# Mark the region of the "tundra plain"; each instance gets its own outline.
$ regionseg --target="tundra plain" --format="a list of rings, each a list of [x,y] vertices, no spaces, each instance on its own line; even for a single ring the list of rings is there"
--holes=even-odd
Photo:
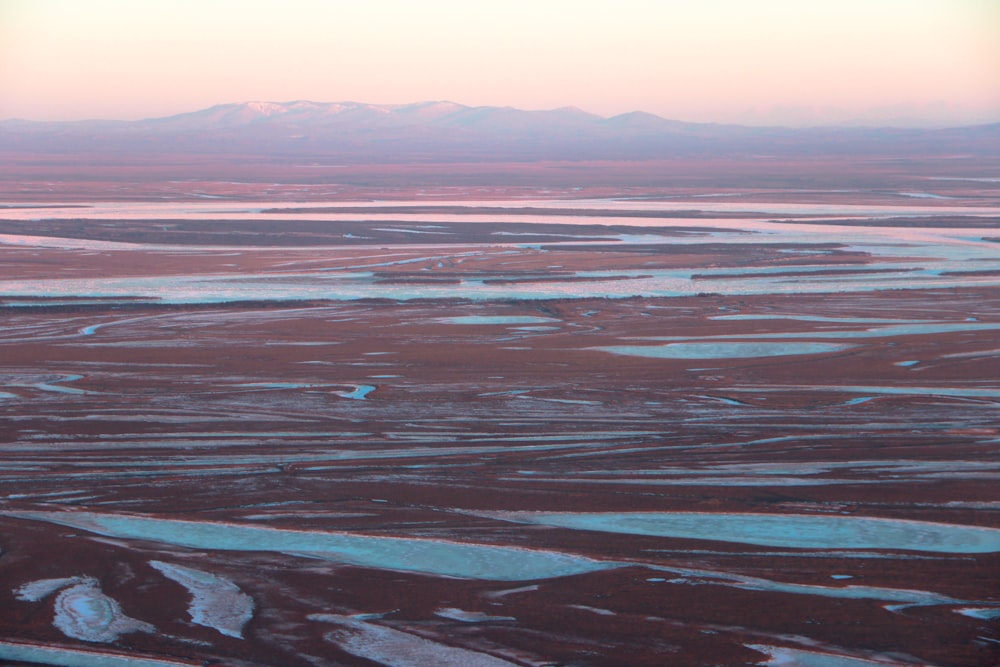
[[[55,156],[11,155],[0,169],[0,448],[0,660],[60,665],[621,665],[981,666],[998,663],[1000,608],[1000,170],[996,159],[748,159],[457,165],[277,165],[249,160],[222,163],[75,161]]]

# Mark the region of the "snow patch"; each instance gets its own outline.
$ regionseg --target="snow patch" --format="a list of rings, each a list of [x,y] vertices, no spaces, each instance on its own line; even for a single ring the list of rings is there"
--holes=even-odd
[[[159,561],[150,561],[150,565],[167,577],[186,588],[193,597],[188,609],[192,620],[195,624],[214,629],[225,635],[237,638],[243,638],[243,627],[252,619],[254,607],[253,599],[242,591],[231,581],[213,574],[196,569]]]
[[[468,611],[456,608],[440,608],[434,612],[436,616],[466,623],[480,623],[498,621],[516,621],[516,617],[506,616],[497,616],[489,615],[483,612],[475,611]]]
[[[392,667],[425,667],[430,664],[439,667],[512,667],[516,664],[487,654],[439,643],[413,634],[343,616],[328,614],[315,614],[308,617],[312,620],[334,623],[340,628],[327,634],[324,638],[352,655]]]
[[[33,602],[37,602],[57,591],[67,587],[88,581],[87,577],[76,577],[58,578],[39,580],[27,583],[14,590],[15,595],[19,600]]]
[[[63,590],[55,600],[55,614],[54,625],[68,637],[96,643],[108,643],[116,641],[121,635],[133,632],[155,632],[155,628],[150,624],[125,615],[117,601],[103,593],[95,579],[88,577],[83,581]]]
[[[751,644],[746,647],[767,654],[770,659],[765,663],[756,663],[765,665],[769,667],[904,667],[904,663],[879,659],[871,659],[841,655],[830,653],[789,648]]]

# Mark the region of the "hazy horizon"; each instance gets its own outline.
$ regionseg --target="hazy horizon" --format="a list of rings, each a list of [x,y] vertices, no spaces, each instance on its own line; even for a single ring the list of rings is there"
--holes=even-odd
[[[1000,114],[989,118],[948,121],[940,111],[933,117],[922,117],[913,115],[914,108],[897,107],[871,110],[866,114],[852,114],[843,109],[820,109],[800,108],[778,109],[767,115],[758,115],[755,123],[753,117],[740,121],[691,120],[665,117],[644,109],[635,109],[613,114],[600,114],[573,104],[558,107],[533,109],[520,109],[526,111],[557,111],[565,109],[573,109],[605,119],[632,113],[647,113],[669,121],[755,127],[819,128],[824,127],[861,127],[934,128],[961,127],[993,124],[1000,122]],[[320,105],[335,104],[354,104],[378,107],[403,107],[437,103],[452,104],[465,108],[518,108],[511,105],[473,105],[454,100],[413,100],[390,103],[374,103],[363,100],[333,100],[297,99],[291,100],[246,99],[235,101],[223,101],[196,108],[180,110],[175,113],[130,117],[94,117],[62,120],[56,119],[51,120],[19,117],[0,118],[0,122],[9,121],[52,122],[139,122],[173,117],[179,115],[201,112],[220,107],[260,104],[291,105],[303,103]]]
[[[386,0],[368,3],[254,0],[148,2],[43,0],[0,0],[0,119],[59,120],[156,118],[242,101],[354,101],[381,105],[446,100],[467,106],[510,106],[523,109],[551,109],[573,106],[604,117],[640,110],[671,120],[759,125],[871,125],[930,126],[967,125],[1000,121],[1000,4],[985,0],[895,0],[820,2],[710,0],[704,3],[654,2],[649,0],[512,2],[495,5],[436,0],[420,3]]]

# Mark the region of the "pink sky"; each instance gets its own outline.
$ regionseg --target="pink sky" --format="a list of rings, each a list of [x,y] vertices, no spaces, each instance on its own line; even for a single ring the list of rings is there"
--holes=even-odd
[[[487,3],[464,0],[368,0],[364,2],[279,0],[0,0],[0,118],[60,119],[153,117],[242,100],[302,100],[392,103],[445,99],[469,105],[507,105],[532,109],[576,106],[605,116],[640,109],[666,117],[692,121],[794,124],[903,121],[939,124],[1000,121],[1000,3],[995,0],[601,0],[511,0]]]

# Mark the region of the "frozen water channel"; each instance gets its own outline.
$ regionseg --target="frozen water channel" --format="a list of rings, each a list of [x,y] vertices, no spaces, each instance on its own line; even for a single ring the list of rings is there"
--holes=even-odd
[[[568,271],[569,281],[486,281],[469,276],[443,284],[381,283],[370,269],[418,260],[408,259],[359,267],[282,273],[252,272],[192,275],[0,280],[0,294],[7,296],[46,297],[149,298],[168,303],[208,303],[260,299],[278,300],[387,298],[401,300],[424,298],[524,299],[690,295],[707,292],[727,294],[814,293],[1000,285],[1000,253],[988,230],[972,228],[852,226],[769,220],[769,216],[797,215],[883,218],[902,216],[958,215],[1000,216],[1000,208],[941,206],[837,206],[813,204],[738,204],[719,202],[648,202],[613,200],[508,202],[454,202],[454,213],[407,213],[404,207],[427,202],[394,202],[401,212],[360,214],[358,208],[386,206],[384,202],[351,205],[353,212],[339,213],[329,204],[294,204],[301,209],[323,208],[318,212],[281,215],[331,221],[387,220],[425,227],[443,221],[489,225],[502,231],[503,222],[529,223],[561,226],[572,232],[574,225],[624,225],[648,228],[647,234],[609,234],[603,243],[684,245],[694,243],[759,244],[814,246],[819,243],[838,244],[844,249],[870,253],[871,261],[866,265],[830,263],[706,270]],[[280,215],[262,212],[261,205],[210,202],[200,203],[96,203],[90,208],[7,209],[2,217],[26,220],[88,217],[99,220],[196,220],[210,224],[214,220],[279,221]],[[193,252],[195,246],[165,246],[45,237],[2,235],[0,243],[8,246],[61,248],[77,251],[126,251]],[[761,217],[742,219],[722,218],[622,217],[613,213],[690,210],[725,213],[751,209]],[[493,245],[541,251],[537,244],[518,244],[516,236],[499,236]],[[561,215],[524,215],[516,207],[564,209]],[[462,206],[510,210],[510,214],[462,212]],[[566,215],[573,208],[607,210],[608,215]],[[676,235],[671,230],[704,227],[705,234]],[[428,236],[427,243],[455,243],[446,236]],[[457,245],[455,254],[467,255],[471,242]],[[570,233],[561,244],[580,244]]]
[[[194,548],[240,551],[272,551],[363,566],[455,577],[501,581],[513,581],[555,577],[613,568],[615,564],[559,552],[428,539],[372,536],[345,533],[287,530],[227,523],[182,521],[149,517],[88,513],[27,512],[16,516],[72,526],[109,537],[150,540]]]
[[[775,514],[662,512],[658,513],[574,513],[510,512],[489,515],[514,521],[550,526],[615,533],[715,540],[759,545],[811,549],[841,548],[858,549],[898,549],[950,553],[988,553],[1000,551],[1000,529],[916,521],[863,517]]]

